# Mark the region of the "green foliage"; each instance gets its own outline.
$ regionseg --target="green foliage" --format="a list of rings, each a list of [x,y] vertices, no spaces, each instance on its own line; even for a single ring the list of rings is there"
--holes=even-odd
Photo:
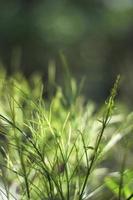
[[[112,165],[112,152],[116,145],[120,145],[120,154],[121,152],[123,138],[128,141],[128,138],[133,128],[129,122],[132,118],[131,114],[126,122],[126,115],[123,113],[118,114],[119,109],[115,110],[115,100],[119,79],[118,77],[111,92],[110,96],[103,107],[100,111],[96,111],[94,104],[89,102],[85,105],[82,96],[75,96],[77,89],[69,91],[71,84],[66,89],[67,93],[62,92],[62,88],[57,88],[57,92],[50,102],[43,98],[43,93],[44,87],[39,76],[33,76],[30,84],[19,74],[15,74],[13,78],[7,79],[3,71],[2,74],[0,88],[0,135],[1,139],[0,158],[1,159],[0,166],[1,170],[0,179],[0,191],[1,199],[4,195],[8,199],[21,199],[25,200],[29,199],[48,200],[67,200],[100,199],[99,194],[104,198],[104,191],[107,187],[113,191],[117,196],[119,188],[115,191],[114,187],[119,187],[119,183],[110,177],[111,168],[104,165],[105,160]],[[132,173],[131,169],[122,170],[124,180],[126,180],[125,187],[122,191],[126,198],[131,195]],[[106,198],[111,198],[109,191]],[[74,98],[68,95],[69,94],[74,95]],[[68,105],[63,103],[68,101]]]
[[[123,198],[127,200],[133,198],[133,192],[132,194],[133,188],[133,171],[131,170],[129,170],[125,169],[123,175],[122,173],[123,180],[123,182],[120,189],[121,174],[119,173],[113,174],[109,176],[111,177],[107,177],[105,180],[106,185],[108,186],[118,199],[123,199]],[[121,193],[120,195],[120,191],[121,189]]]

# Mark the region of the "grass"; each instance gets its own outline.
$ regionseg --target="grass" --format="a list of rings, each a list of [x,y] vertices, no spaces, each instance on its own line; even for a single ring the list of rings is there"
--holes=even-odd
[[[18,74],[8,80],[3,70],[0,87],[0,134],[1,140],[0,161],[0,167],[1,171],[0,178],[0,199],[43,200],[69,200],[110,199],[128,200],[132,198],[132,182],[133,172],[131,168],[131,164],[127,161],[131,152],[132,140],[131,142],[133,126],[132,124],[133,114],[126,114],[124,107],[119,104],[115,103],[115,100],[120,77],[118,76],[110,95],[106,102],[101,109],[97,110],[92,102],[84,103],[82,96],[76,96],[78,89],[74,80],[70,80],[66,95],[65,90],[58,86],[55,96],[48,102],[43,96],[44,87],[38,75],[34,76],[31,80],[31,85],[19,74]],[[117,159],[120,155],[123,159]],[[118,113],[122,108],[123,112]],[[69,100],[69,94],[71,95]]]

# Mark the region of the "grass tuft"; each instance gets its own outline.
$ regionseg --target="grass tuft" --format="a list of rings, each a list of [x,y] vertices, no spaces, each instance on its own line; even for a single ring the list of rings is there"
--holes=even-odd
[[[1,139],[0,154],[0,167],[1,171],[0,178],[0,191],[1,197],[6,196],[6,199],[37,200],[78,200],[100,199],[100,194],[102,199],[110,199],[115,196],[120,200],[125,199],[131,199],[132,195],[131,190],[131,176],[133,172],[123,160],[121,167],[121,172],[117,171],[117,167],[113,168],[118,176],[112,176],[112,159],[114,158],[116,166],[120,163],[114,156],[114,152],[119,148],[121,153],[125,147],[122,140],[126,140],[128,146],[126,156],[126,161],[131,145],[131,139],[129,144],[129,140],[133,127],[131,124],[133,117],[131,114],[127,119],[125,112],[119,114],[119,105],[115,102],[120,76],[118,76],[108,99],[100,111],[96,111],[94,104],[89,102],[84,105],[81,96],[76,96],[74,91],[74,97],[67,95],[62,92],[62,88],[58,87],[55,95],[49,103],[43,96],[43,87],[40,77],[33,77],[32,82],[32,87],[19,73],[10,80],[3,78],[0,88],[0,135]],[[105,196],[105,189],[108,191]],[[67,105],[63,102],[69,102]],[[70,84],[67,91],[69,92]],[[118,108],[114,109],[117,104]],[[74,88],[76,88],[76,81],[75,84]]]

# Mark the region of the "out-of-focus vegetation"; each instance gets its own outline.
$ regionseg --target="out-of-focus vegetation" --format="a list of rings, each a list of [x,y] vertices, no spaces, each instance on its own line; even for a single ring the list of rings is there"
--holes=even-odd
[[[84,88],[84,92],[88,97],[99,101],[104,99],[107,95],[113,79],[119,72],[123,77],[123,84],[120,95],[122,100],[126,101],[126,103],[132,103],[133,97],[131,93],[133,88],[132,77],[132,72],[133,58],[132,54],[133,50],[133,27],[132,23],[133,15],[133,4],[132,0],[75,0],[37,0],[39,1],[31,0],[0,0],[0,60],[8,70],[9,74],[14,71],[21,70],[28,78],[34,71],[39,71],[44,75],[44,79],[46,82],[48,71],[48,63],[55,62],[57,69],[56,78],[60,84],[64,73],[61,66],[59,55],[59,51],[63,51],[69,63],[72,73],[79,81],[82,76],[86,75],[86,83]]]
[[[119,76],[116,81],[109,97],[101,109],[97,110],[92,102],[88,102],[84,105],[83,97],[78,95],[78,87],[75,80],[71,78],[69,84],[62,88],[57,85],[56,93],[50,102],[42,96],[44,88],[40,76],[34,75],[31,79],[29,84],[22,75],[17,73],[10,78],[6,76],[5,70],[1,71],[0,96],[0,136],[1,140],[0,149],[0,167],[1,171],[0,176],[0,198],[6,199],[41,200],[97,200],[110,199],[129,200],[133,195],[133,188],[132,149],[133,113],[129,114],[127,108],[115,102],[119,78]],[[67,92],[71,87],[71,96],[66,96]]]

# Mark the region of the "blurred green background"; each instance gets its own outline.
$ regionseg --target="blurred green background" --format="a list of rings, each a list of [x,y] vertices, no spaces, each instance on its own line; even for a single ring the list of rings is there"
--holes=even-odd
[[[85,79],[85,84],[83,88],[83,93],[90,99],[100,102],[104,100],[108,95],[117,74],[121,74],[122,78],[122,82],[119,95],[121,100],[131,105],[133,101],[133,80],[132,82],[133,64],[133,0],[48,0],[0,0],[0,61],[2,66],[7,69],[9,75],[16,71],[20,71],[28,78],[34,73],[38,72],[42,74],[45,82],[47,82],[48,76],[48,66],[52,64],[56,66],[56,81],[61,84],[65,76],[65,73],[60,55],[60,51],[65,55],[71,74],[80,82],[83,76]]]

